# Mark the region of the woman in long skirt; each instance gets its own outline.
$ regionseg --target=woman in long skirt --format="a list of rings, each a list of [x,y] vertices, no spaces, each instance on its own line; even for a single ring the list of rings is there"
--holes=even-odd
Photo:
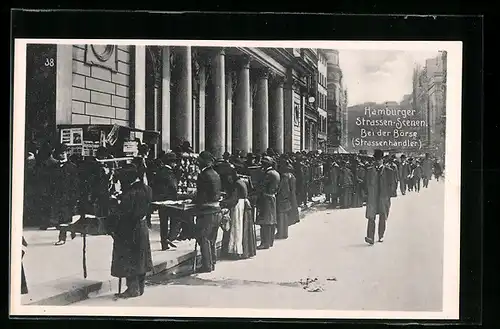
[[[230,187],[226,199],[221,202],[222,207],[230,210],[230,221],[228,233],[226,233],[227,245],[227,255],[232,258],[241,259],[252,257],[256,254],[256,246],[255,231],[253,223],[252,212],[248,196],[247,184],[243,180],[238,177],[236,170],[230,173],[228,178]]]

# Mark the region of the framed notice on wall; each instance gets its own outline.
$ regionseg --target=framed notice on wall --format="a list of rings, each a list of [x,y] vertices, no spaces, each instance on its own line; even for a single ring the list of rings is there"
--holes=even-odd
[[[72,145],[82,145],[83,139],[83,129],[81,128],[68,128],[66,129],[62,129],[60,135],[60,142],[67,145],[71,146]]]
[[[114,72],[117,72],[118,68],[117,46],[113,45],[86,45],[85,54],[85,60],[87,64],[97,66],[108,69]]]

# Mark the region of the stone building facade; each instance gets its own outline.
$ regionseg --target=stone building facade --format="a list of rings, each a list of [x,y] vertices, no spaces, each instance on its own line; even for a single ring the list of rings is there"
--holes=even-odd
[[[336,50],[323,50],[327,58],[327,106],[328,120],[327,129],[328,133],[327,142],[327,152],[335,152],[341,144],[342,131],[347,131],[347,122],[345,121],[347,117],[347,95],[343,86],[343,73],[340,67],[339,60],[339,52]]]
[[[445,150],[446,102],[446,53],[444,52],[434,58],[428,59],[423,67],[416,67],[414,71],[413,82],[413,99],[412,101],[413,107],[422,117],[427,123],[427,127],[421,133],[425,142],[425,150],[441,158],[444,158]]]
[[[166,46],[60,45],[28,46],[27,69],[27,108],[27,139],[35,139],[43,133],[52,137],[58,124],[116,124],[160,132],[161,140],[155,151],[172,149],[179,143],[189,141],[197,153],[206,149],[221,157],[224,151],[264,152],[269,146],[280,153],[316,148],[318,117],[317,102],[315,101],[318,70],[317,49],[269,48]],[[50,59],[53,66],[43,65]]]
[[[318,49],[318,85],[317,98],[316,96],[318,107],[319,124],[318,135],[318,148],[325,152],[327,151],[328,121],[327,98],[328,94],[327,85],[327,78],[328,74],[327,67],[327,56],[323,49]]]

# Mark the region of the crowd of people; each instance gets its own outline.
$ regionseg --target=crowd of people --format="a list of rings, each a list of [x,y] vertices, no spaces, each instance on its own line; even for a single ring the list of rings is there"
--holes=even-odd
[[[365,241],[373,246],[377,214],[379,219],[378,241],[383,242],[386,222],[389,215],[390,199],[397,196],[397,186],[403,196],[409,191],[420,192],[421,182],[426,189],[433,173],[438,181],[444,172],[441,164],[426,154],[424,158],[388,155],[377,149],[372,156],[356,154],[325,154],[321,152],[300,152],[280,155],[269,149],[263,154],[225,153],[221,159],[216,159],[210,152],[204,151],[197,156],[199,171],[196,181],[196,193],[186,197],[198,208],[196,221],[170,217],[162,207],[158,208],[160,223],[160,238],[163,251],[176,246],[172,241],[195,238],[200,248],[202,259],[201,273],[214,271],[217,259],[216,244],[219,228],[223,230],[221,257],[241,260],[255,256],[259,250],[273,248],[275,239],[288,239],[289,227],[299,222],[299,208],[307,207],[314,197],[324,194],[331,207],[349,208],[366,206],[367,230]],[[67,147],[61,144],[54,147],[46,147],[36,151],[27,148],[25,180],[30,188],[25,188],[25,222],[36,217],[42,230],[52,227],[59,229],[59,238],[55,245],[65,245],[68,227],[74,215],[91,213],[101,217],[107,217],[107,227],[114,240],[111,276],[127,278],[127,290],[117,297],[128,298],[143,295],[145,274],[153,269],[149,233],[154,201],[179,200],[177,159],[182,152],[191,152],[190,146],[185,144],[172,152],[162,153],[155,159],[149,156],[149,147],[145,144],[139,145],[139,152],[132,162],[117,167],[115,161],[99,162],[104,159],[112,159],[112,155],[103,147],[98,149],[95,157],[84,159],[69,156]],[[258,247],[255,225],[260,226],[260,243]]]

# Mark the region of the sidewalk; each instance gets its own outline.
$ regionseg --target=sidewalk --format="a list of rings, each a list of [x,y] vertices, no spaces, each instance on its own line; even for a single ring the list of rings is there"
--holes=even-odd
[[[113,242],[111,236],[87,236],[87,279],[83,279],[83,263],[82,259],[83,239],[79,234],[73,241],[68,237],[67,243],[62,246],[54,246],[59,231],[41,231],[37,229],[25,229],[23,233],[29,245],[23,263],[27,281],[29,293],[22,296],[22,305],[68,305],[85,299],[90,296],[118,290],[118,279],[111,277],[110,272]],[[183,263],[193,260],[195,240],[176,242],[177,248],[165,251],[161,251],[159,232],[159,219],[156,212],[152,217],[152,228],[150,235],[154,271],[150,275],[171,269]],[[308,204],[308,208],[301,211],[301,218],[315,204],[321,202],[321,196],[313,202]],[[222,230],[218,236],[218,249],[222,236]],[[256,239],[260,239],[258,228]],[[122,290],[126,289],[124,281]]]

